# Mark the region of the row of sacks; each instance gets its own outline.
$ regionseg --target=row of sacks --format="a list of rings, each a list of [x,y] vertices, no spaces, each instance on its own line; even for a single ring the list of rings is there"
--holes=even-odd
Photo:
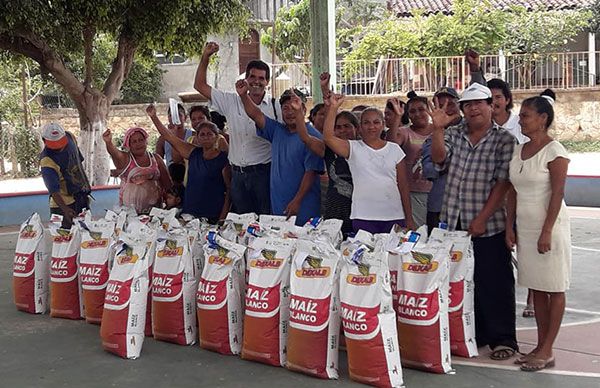
[[[378,386],[402,386],[402,365],[440,373],[450,372],[450,352],[463,356],[476,356],[473,311],[473,262],[470,239],[464,234],[434,229],[428,242],[423,232],[406,234],[394,228],[389,234],[371,235],[361,230],[354,238],[341,242],[341,220],[313,220],[303,228],[282,217],[246,215],[229,214],[224,225],[216,231],[198,220],[177,220],[173,214],[155,208],[150,217],[125,212],[108,212],[105,219],[93,221],[87,213],[67,232],[51,225],[51,250],[39,216],[34,215],[23,224],[17,245],[14,268],[15,303],[19,309],[31,312],[45,312],[49,266],[52,316],[70,318],[86,317],[89,322],[100,323],[103,348],[126,358],[139,357],[145,334],[180,344],[193,344],[198,337],[201,347],[225,354],[241,354],[242,358],[279,366],[323,378],[337,378],[339,336],[345,337],[351,379]]]

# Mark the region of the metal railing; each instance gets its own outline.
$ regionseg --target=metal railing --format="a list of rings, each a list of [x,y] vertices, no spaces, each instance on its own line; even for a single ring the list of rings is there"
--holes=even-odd
[[[470,84],[470,72],[463,56],[454,57],[398,58],[371,60],[347,60],[337,61],[336,66],[337,79],[336,90],[347,95],[363,95],[404,94],[411,90],[423,93],[433,93],[442,86],[450,86],[460,91]],[[481,56],[481,66],[486,79],[501,78],[508,82],[512,90],[541,90],[546,88],[563,89],[600,88],[600,52],[595,52],[592,56],[587,52],[570,52],[537,54],[489,55]],[[275,90],[279,93],[289,87],[297,87],[311,95],[311,64],[307,62],[277,64],[273,65],[276,83]]]

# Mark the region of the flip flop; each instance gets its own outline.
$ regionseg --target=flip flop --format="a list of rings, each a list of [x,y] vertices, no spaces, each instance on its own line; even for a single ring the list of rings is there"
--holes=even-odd
[[[516,352],[516,350],[510,347],[502,345],[499,345],[492,349],[492,353],[490,354],[490,358],[493,360],[501,361],[506,360],[514,356]]]
[[[524,354],[516,359],[514,362],[514,364],[519,365],[524,364],[530,360],[534,357],[535,357],[535,353],[531,352],[527,354]]]
[[[533,372],[538,371],[555,366],[555,357],[551,357],[548,359],[531,359],[525,363],[521,365],[520,370],[528,372]]]

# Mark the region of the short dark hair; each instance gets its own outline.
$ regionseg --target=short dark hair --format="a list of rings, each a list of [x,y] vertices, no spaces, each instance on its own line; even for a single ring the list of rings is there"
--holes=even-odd
[[[504,96],[509,102],[506,108],[507,112],[511,111],[514,106],[512,93],[508,84],[508,83],[503,80],[498,78],[494,78],[487,82],[487,87],[490,89],[496,89],[501,90]]]
[[[365,110],[369,106],[360,104],[355,106],[351,109],[351,112],[359,112],[359,113]]]
[[[552,125],[554,118],[554,111],[552,103],[548,99],[542,96],[546,96],[553,97],[548,94],[543,94],[545,95],[536,96],[525,99],[520,106],[533,109],[539,114],[547,114],[546,124],[546,128],[548,128]],[[555,93],[550,90],[550,92]]]
[[[312,123],[314,119],[314,118],[319,111],[325,107],[326,106],[322,103],[317,103],[319,104],[314,105],[309,114],[309,119],[311,122]]]
[[[203,128],[208,128],[217,135],[219,135],[220,131],[216,124],[210,121],[203,121],[199,123],[198,124],[194,130],[196,130],[196,132],[198,132]]]
[[[356,115],[350,111],[345,110],[340,112],[336,115],[335,123],[337,124],[338,119],[343,118],[347,119],[358,131],[360,125],[359,121]]]
[[[245,74],[245,78],[248,78],[250,74],[250,70],[255,69],[260,70],[264,70],[266,73],[266,77],[267,83],[270,79],[270,68],[267,63],[261,60],[252,60],[247,64]]]
[[[225,127],[225,124],[227,121],[225,116],[216,111],[211,111],[210,114],[210,118],[213,123],[215,123],[219,130],[223,131]]]
[[[190,119],[194,112],[201,111],[208,120],[212,119],[210,113],[209,108],[203,105],[195,105],[190,108],[189,113]]]
[[[177,183],[182,183],[184,179],[185,175],[185,165],[177,163],[173,163],[169,165],[168,170],[169,174],[171,177],[174,184]]]
[[[546,89],[540,93],[540,96],[547,96],[551,98],[552,98],[552,100],[556,101],[556,95],[554,91],[550,89]]]
[[[292,93],[289,88],[281,94],[279,101],[280,105],[282,106],[291,99],[292,95]],[[306,101],[306,97],[300,90],[293,88],[295,89],[292,89],[294,94],[301,98],[303,105]]]

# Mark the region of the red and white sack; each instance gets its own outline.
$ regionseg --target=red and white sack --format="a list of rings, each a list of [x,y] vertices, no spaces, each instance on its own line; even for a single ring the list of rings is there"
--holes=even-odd
[[[265,237],[261,237],[253,240],[247,252],[247,266],[249,274],[245,297],[244,334],[241,358],[256,361],[276,366],[284,366],[286,361],[286,348],[289,318],[289,302],[290,266],[295,244],[295,240]]]
[[[51,223],[49,227],[52,238],[52,247],[50,273],[50,294],[51,298],[50,307],[50,316],[54,317],[72,319],[80,319],[84,317],[84,310],[81,284],[79,280],[79,251],[81,236],[78,226],[73,225],[70,230],[60,228],[60,220],[56,223]]]
[[[140,356],[145,335],[144,331],[145,327],[147,297],[149,285],[148,276],[148,245],[144,237],[138,232],[124,232],[116,246],[116,250],[113,269],[110,274],[105,297],[104,309],[100,332],[104,349],[123,358],[134,359]]]
[[[188,243],[194,267],[194,274],[196,278],[196,281],[198,281],[202,272],[204,261],[203,247],[205,240],[205,236],[203,236],[199,219],[194,218],[194,219],[188,221],[183,227],[188,237]],[[194,315],[194,320],[196,319]]]
[[[381,387],[399,387],[403,385],[403,378],[397,332],[391,294],[390,277],[387,261],[387,251],[379,249],[369,253],[366,246],[348,245],[344,243],[344,254],[340,278],[341,317],[346,343],[350,378],[361,383]]]
[[[451,371],[448,313],[448,266],[451,244],[429,244],[421,241],[412,246],[412,250],[400,248],[399,254],[389,254],[390,273],[393,279],[394,305],[397,316],[398,332],[402,356],[402,362],[404,366],[436,373],[447,373]]]
[[[149,214],[153,219],[158,219],[161,225],[163,230],[167,231],[172,228],[181,227],[180,222],[176,219],[177,213],[177,208],[173,208],[168,210],[159,208],[153,207]]]
[[[189,245],[189,237],[187,231],[181,228],[176,228],[169,231],[158,239],[157,244],[152,283],[152,316],[153,334],[155,339],[171,342],[182,345],[189,345],[195,343],[197,335],[196,312],[196,298],[197,284],[194,264]]]
[[[48,306],[49,280],[51,245],[50,235],[45,231],[39,214],[35,213],[21,225],[17,242],[13,264],[13,286],[14,302],[17,309],[26,312],[39,314],[47,312]]]
[[[452,243],[451,258],[449,268],[449,303],[450,347],[452,354],[463,357],[478,357],[475,328],[474,301],[474,259],[471,238],[466,231],[450,231],[434,228],[430,236],[429,241],[435,240]]]
[[[199,344],[203,348],[224,354],[240,354],[242,342],[243,308],[242,301],[244,286],[244,254],[246,247],[226,240],[219,236],[214,231],[209,233],[209,241],[204,248],[206,258],[201,278],[198,285],[197,298],[197,312],[199,331]]]
[[[147,258],[145,261],[148,268],[148,280],[150,285],[152,284],[153,274],[153,267],[155,258],[156,246],[156,242],[159,230],[162,230],[162,226],[158,218],[151,218],[147,216],[141,216],[136,218],[130,218],[127,225],[126,230],[130,233],[135,233],[145,240],[148,248]],[[152,336],[152,293],[148,291],[147,296],[146,312],[145,327],[145,336]]]
[[[340,253],[329,243],[325,243],[300,240],[297,244],[296,251],[293,257],[290,278],[290,318],[287,342],[287,359],[286,368],[324,379],[338,379],[338,348],[340,325],[339,275],[341,266]]]
[[[97,221],[80,221],[79,225],[81,232],[80,259],[79,274],[85,309],[85,317],[87,322],[97,324],[101,322],[102,318],[106,287],[108,283],[109,273],[109,258],[115,254],[110,250],[114,249],[114,234],[115,226],[114,222],[107,221],[102,219]]]

